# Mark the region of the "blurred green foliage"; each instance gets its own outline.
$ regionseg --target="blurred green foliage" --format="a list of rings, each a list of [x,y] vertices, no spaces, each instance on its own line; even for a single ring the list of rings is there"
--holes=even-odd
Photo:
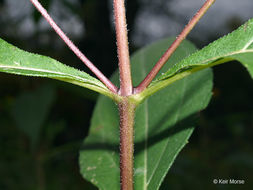
[[[80,177],[77,157],[83,136],[88,133],[85,127],[89,121],[90,115],[86,109],[91,110],[94,104],[87,101],[83,101],[83,97],[75,93],[71,93],[71,90],[65,91],[58,82],[55,83],[51,80],[41,80],[29,81],[27,78],[8,75],[1,75],[1,86],[0,115],[0,124],[1,128],[0,133],[0,174],[1,178],[0,183],[0,190],[18,189],[45,190],[64,189],[87,189],[91,186]],[[66,100],[66,97],[74,98],[70,101]],[[79,87],[73,91],[80,91]],[[76,109],[81,110],[76,114]]]
[[[55,89],[50,86],[40,86],[39,88],[34,90],[30,92],[24,92],[16,98],[16,99],[13,106],[12,113],[13,120],[15,121],[17,127],[21,130],[29,137],[29,141],[33,149],[35,148],[38,142],[40,135],[41,129],[49,113],[51,107],[53,103],[55,96]],[[49,131],[49,133],[54,134],[54,131]],[[55,130],[55,128],[52,129]]]

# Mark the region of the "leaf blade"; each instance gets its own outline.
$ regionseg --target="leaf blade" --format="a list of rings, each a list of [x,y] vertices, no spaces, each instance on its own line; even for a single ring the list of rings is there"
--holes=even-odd
[[[243,25],[236,30],[229,34],[211,43],[207,46],[200,50],[187,57],[180,62],[172,66],[164,75],[160,75],[156,80],[151,83],[150,87],[154,88],[154,86],[159,85],[159,81],[169,80],[177,75],[178,73],[187,72],[195,66],[195,71],[193,72],[210,67],[233,60],[236,60],[242,63],[247,69],[253,78],[253,18]],[[248,54],[248,58],[243,57],[242,54]],[[171,84],[168,81],[167,85]]]
[[[27,52],[20,49],[6,42],[0,38],[0,72],[3,72],[13,74],[28,76],[41,77],[45,77],[59,80],[81,86],[100,93],[110,97],[114,99],[114,95],[105,87],[105,85],[95,78],[91,76],[84,72],[80,71],[76,69],[63,64],[51,58],[44,56]]]

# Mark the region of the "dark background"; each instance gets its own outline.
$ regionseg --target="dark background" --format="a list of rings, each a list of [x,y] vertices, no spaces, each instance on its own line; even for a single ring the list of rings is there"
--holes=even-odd
[[[87,135],[91,116],[98,95],[88,90],[48,79],[30,78],[0,73],[0,190],[21,190],[96,189],[82,178],[79,172],[78,159],[78,152],[80,144]],[[179,155],[164,182],[162,189],[226,189],[250,189],[253,185],[253,151],[252,146],[253,128],[253,82],[246,70],[238,63],[232,62],[214,68],[214,82],[213,97],[208,108],[200,113],[199,123],[188,144]],[[111,0],[44,0],[42,2],[63,29],[93,63],[109,77],[117,67],[117,59]],[[0,0],[0,37],[24,50],[49,56],[69,65],[90,73],[85,67],[62,42],[43,19],[32,7],[28,0]],[[143,46],[164,37],[177,35],[203,2],[202,0],[127,0],[127,11],[130,47],[131,53]],[[249,0],[240,1],[232,0],[223,0],[216,3],[193,31],[188,38],[200,48],[212,41],[233,30],[253,16],[253,2]],[[240,179],[245,180],[245,185],[213,185],[213,179]]]

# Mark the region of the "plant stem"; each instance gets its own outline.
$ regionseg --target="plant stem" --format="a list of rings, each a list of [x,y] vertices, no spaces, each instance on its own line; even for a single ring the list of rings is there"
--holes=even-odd
[[[125,96],[132,95],[133,92],[131,75],[130,62],[128,42],[125,9],[124,0],[114,0],[113,2],[114,8],[115,22],[117,43],[117,47],[119,63],[118,62],[119,67],[120,77],[120,90],[118,94],[124,97],[122,101],[118,104],[120,116],[120,176],[121,190],[133,190],[133,182],[134,152],[134,117],[135,105],[129,101],[129,98]]]
[[[206,2],[204,4],[198,11],[195,15],[186,26],[180,34],[172,44],[163,55],[156,64],[150,72],[146,77],[139,85],[138,87],[134,89],[134,93],[136,94],[142,92],[152,81],[158,73],[163,66],[181,43],[186,37],[193,28],[201,18],[215,1],[216,0],[206,0]]]
[[[124,0],[114,0],[114,5],[115,25],[116,29],[117,47],[119,63],[120,81],[120,95],[124,96],[128,96],[132,94],[133,90],[132,86],[131,71],[130,66],[129,49],[128,44],[127,29],[126,20],[125,9]]]
[[[114,0],[113,2],[114,8],[115,22],[117,43],[117,47],[119,63],[118,62],[119,67],[120,77],[120,91],[117,93],[125,98],[118,104],[120,116],[120,176],[121,190],[133,190],[133,182],[134,152],[134,116],[135,106],[130,100],[127,96],[132,95],[133,91],[132,84],[130,64],[129,50],[128,43],[127,30],[124,0]]]
[[[121,190],[133,190],[133,181],[134,153],[134,120],[135,108],[136,106],[132,103],[130,102],[128,98],[126,98],[121,102],[119,103],[120,123],[120,176]]]
[[[64,33],[47,12],[39,2],[38,0],[30,0],[31,2],[38,10],[47,21],[50,25],[60,37],[75,54],[96,76],[106,85],[108,89],[114,93],[117,93],[118,89],[106,76],[104,76],[102,72],[98,69],[96,67],[74,44]]]

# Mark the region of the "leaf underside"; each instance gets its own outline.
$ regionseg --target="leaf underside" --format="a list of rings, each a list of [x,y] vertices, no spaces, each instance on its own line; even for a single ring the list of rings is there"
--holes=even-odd
[[[212,73],[210,69],[207,69],[192,75],[171,85],[160,91],[142,103],[136,110],[135,127],[135,168],[134,183],[135,189],[142,190],[155,190],[159,188],[165,176],[179,152],[185,145],[194,128],[195,118],[194,113],[206,107],[211,97],[212,81]],[[120,189],[119,150],[119,124],[117,106],[112,101],[105,97],[100,96],[96,105],[91,122],[90,135],[86,138],[80,153],[80,162],[81,172],[84,177],[102,190],[116,190]],[[135,85],[141,81],[152,67],[154,63],[166,49],[173,39],[166,39],[142,49],[131,57],[133,81]],[[191,43],[184,41],[177,50],[161,73],[168,69],[172,63],[180,61],[184,57],[194,52],[196,49]],[[118,76],[117,71],[113,77],[113,81],[117,80]]]
[[[45,77],[59,80],[67,82],[87,88],[98,92],[111,97],[112,95],[110,91],[100,81],[84,72],[80,71],[76,69],[63,64],[51,58],[44,56],[27,52],[20,49],[6,42],[0,38],[0,72],[3,72],[13,74],[28,76],[41,77]]]

